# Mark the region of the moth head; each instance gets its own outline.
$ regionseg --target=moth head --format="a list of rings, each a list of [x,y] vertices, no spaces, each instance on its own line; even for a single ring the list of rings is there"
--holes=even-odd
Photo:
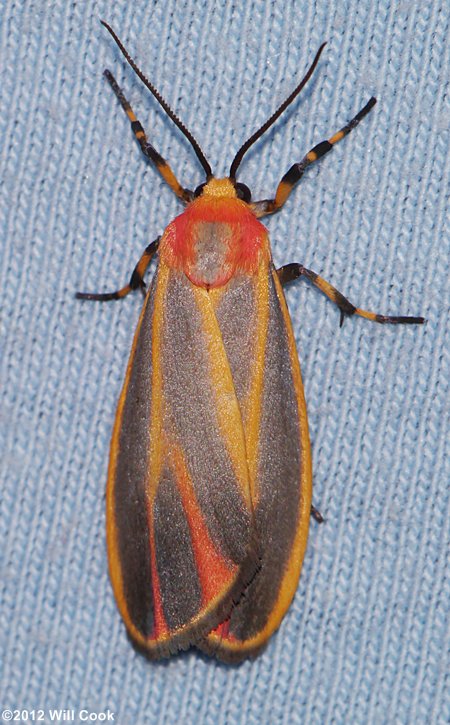
[[[218,179],[212,176],[209,180],[197,186],[194,192],[194,199],[203,196],[216,197],[220,196],[222,197],[237,198],[249,204],[251,200],[251,192],[247,185],[229,178]]]

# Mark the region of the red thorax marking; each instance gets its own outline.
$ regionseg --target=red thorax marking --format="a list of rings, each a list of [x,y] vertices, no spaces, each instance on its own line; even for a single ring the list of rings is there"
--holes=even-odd
[[[165,230],[160,247],[161,258],[171,267],[183,270],[193,284],[208,288],[223,286],[237,273],[253,274],[257,272],[263,243],[267,235],[265,227],[258,221],[245,202],[229,196],[204,195],[194,200],[185,211],[173,220]],[[223,180],[213,180],[219,182]]]

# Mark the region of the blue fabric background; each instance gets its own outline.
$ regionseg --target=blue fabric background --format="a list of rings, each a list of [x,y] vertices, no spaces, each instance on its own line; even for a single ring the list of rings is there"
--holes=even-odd
[[[449,689],[444,690],[449,644],[449,503],[448,398],[449,362],[447,281],[449,269],[449,2],[374,0],[233,3],[203,0],[46,2],[3,0],[1,12],[0,96],[1,352],[1,558],[0,707],[112,710],[119,725],[154,723],[436,724],[450,721]],[[106,65],[114,71],[157,147],[186,185],[194,187],[204,179],[193,151],[126,66],[98,18],[110,21],[143,69],[198,138],[217,175],[225,174],[237,148],[292,90],[324,38],[329,42],[313,81],[295,105],[246,158],[239,175],[259,198],[273,193],[282,174],[314,144],[336,131],[374,94],[379,104],[361,126],[306,176],[281,213],[267,220],[277,264],[298,260],[324,276],[363,308],[394,314],[424,314],[429,320],[425,327],[383,327],[352,318],[339,330],[337,310],[319,293],[302,282],[288,291],[308,402],[314,465],[314,501],[328,519],[322,527],[312,524],[305,564],[295,600],[278,633],[258,660],[230,668],[193,652],[151,665],[131,649],[108,580],[104,530],[104,493],[111,427],[141,301],[139,294],[109,305],[76,302],[75,290],[112,290],[125,283],[142,250],[182,208],[152,167],[142,159],[126,118],[101,74]]]

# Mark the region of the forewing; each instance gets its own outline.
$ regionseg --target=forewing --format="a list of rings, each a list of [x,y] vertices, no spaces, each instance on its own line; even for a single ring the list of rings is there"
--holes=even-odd
[[[147,296],[136,334],[117,413],[112,441],[107,494],[107,531],[110,573],[117,602],[131,637],[151,655],[159,657],[188,646],[219,624],[257,568],[256,542],[244,431],[232,374],[212,302],[207,290],[192,285],[183,273],[173,271],[161,262],[152,288]]]
[[[255,517],[256,534],[260,544],[260,569],[246,588],[227,620],[209,635],[202,648],[227,661],[236,661],[257,653],[280,623],[296,591],[307,540],[311,502],[311,461],[305,402],[293,332],[283,292],[273,265],[262,264],[256,281],[249,278],[240,294],[242,306],[230,306],[231,297],[221,297],[216,312],[236,387],[243,420]],[[244,320],[248,314],[245,301],[250,294],[253,298],[253,337],[242,347],[236,331],[237,320]]]

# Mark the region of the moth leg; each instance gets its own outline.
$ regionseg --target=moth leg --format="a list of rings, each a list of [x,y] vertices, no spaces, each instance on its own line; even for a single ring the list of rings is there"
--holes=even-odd
[[[152,161],[163,178],[177,196],[184,202],[190,202],[193,198],[193,192],[181,186],[171,168],[167,162],[148,141],[144,130],[141,124],[136,117],[130,105],[112,74],[107,68],[103,73],[131,122],[131,128],[136,138],[145,157]]]
[[[135,267],[128,284],[116,291],[111,293],[85,293],[77,292],[75,296],[79,299],[101,301],[105,301],[121,299],[139,287],[145,296],[146,290],[146,286],[144,282],[143,277],[149,265],[152,258],[158,249],[160,238],[159,237],[147,246]]]
[[[318,524],[324,523],[325,519],[321,513],[315,506],[311,504],[311,515],[315,520]]]
[[[333,302],[337,305],[340,310],[341,315],[340,320],[340,326],[342,326],[346,316],[351,316],[355,314],[369,320],[380,323],[399,324],[422,324],[426,321],[423,317],[403,316],[387,316],[363,310],[355,306],[334,287],[329,283],[314,272],[307,269],[298,263],[291,263],[280,268],[277,271],[282,286],[303,276],[311,282],[317,287]]]
[[[307,167],[328,153],[333,147],[337,143],[350,133],[370,111],[376,103],[376,99],[372,96],[367,104],[363,107],[355,117],[340,130],[327,140],[322,141],[311,149],[300,162],[293,165],[282,178],[277,188],[275,198],[255,202],[250,206],[258,218],[278,211],[284,204],[292,191],[303,175]]]

